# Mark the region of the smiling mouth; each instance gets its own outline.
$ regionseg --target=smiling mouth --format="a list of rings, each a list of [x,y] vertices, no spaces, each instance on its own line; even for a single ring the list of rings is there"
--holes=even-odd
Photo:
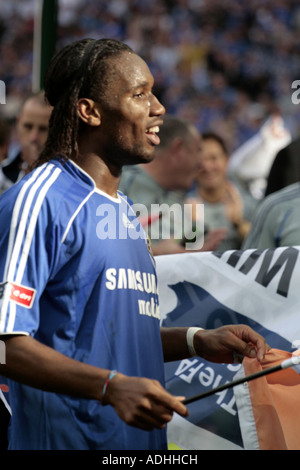
[[[156,126],[148,128],[145,132],[152,145],[159,145],[160,141],[160,140],[157,134],[159,131],[159,126]]]

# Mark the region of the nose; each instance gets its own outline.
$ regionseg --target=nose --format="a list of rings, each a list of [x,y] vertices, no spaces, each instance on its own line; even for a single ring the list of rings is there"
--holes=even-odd
[[[152,94],[150,98],[150,115],[161,116],[165,114],[166,113],[166,109],[165,108],[160,102],[156,96]]]
[[[40,133],[38,129],[34,128],[31,131],[29,138],[30,142],[31,143],[35,143],[39,142],[40,138]]]

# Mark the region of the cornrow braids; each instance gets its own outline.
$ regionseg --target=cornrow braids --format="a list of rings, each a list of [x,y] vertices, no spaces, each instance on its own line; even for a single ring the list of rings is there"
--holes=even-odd
[[[83,39],[66,46],[54,56],[48,68],[45,79],[45,98],[53,108],[49,122],[49,128],[48,137],[44,148],[37,162],[37,166],[59,156],[63,161],[71,158],[75,160],[78,154],[78,136],[80,125],[80,120],[77,114],[77,100],[82,97],[100,100],[104,95],[106,85],[108,81],[108,60],[119,55],[124,52],[133,52],[129,45],[113,39]]]

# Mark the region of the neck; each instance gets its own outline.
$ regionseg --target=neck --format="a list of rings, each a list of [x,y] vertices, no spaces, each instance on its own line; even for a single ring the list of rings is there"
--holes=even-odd
[[[206,201],[211,203],[215,203],[219,202],[223,200],[225,195],[226,189],[223,185],[221,188],[205,188],[199,187],[198,192],[201,198],[202,199]]]
[[[109,195],[113,197],[117,197],[117,192],[121,175],[119,170],[114,169],[109,167],[98,155],[92,153],[90,154],[80,154],[78,158],[76,159],[76,163],[87,173],[91,176],[95,183],[97,188]]]
[[[121,168],[116,168],[111,163],[101,156],[103,152],[101,143],[99,141],[99,136],[91,129],[88,133],[80,135],[78,143],[79,150],[79,154],[75,162],[93,179],[98,189],[113,197],[117,197],[117,191],[121,175]]]

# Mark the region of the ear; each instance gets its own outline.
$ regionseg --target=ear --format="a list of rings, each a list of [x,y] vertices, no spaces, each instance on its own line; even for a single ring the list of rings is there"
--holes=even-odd
[[[172,160],[174,166],[181,166],[182,164],[182,159],[184,155],[182,151],[183,147],[184,147],[184,143],[181,137],[175,137],[171,144],[170,149],[171,160]]]
[[[95,127],[99,126],[101,123],[101,117],[100,112],[97,106],[96,102],[91,99],[86,98],[82,98],[78,100],[77,105],[77,113],[80,119],[85,123],[90,126]]]

